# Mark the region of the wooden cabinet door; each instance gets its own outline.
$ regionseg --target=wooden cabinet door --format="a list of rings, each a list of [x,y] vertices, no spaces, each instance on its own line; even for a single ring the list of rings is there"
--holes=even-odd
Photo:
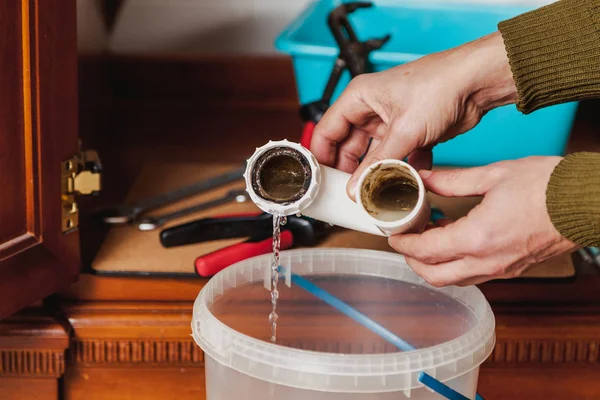
[[[79,242],[77,229],[63,235],[61,227],[61,163],[76,154],[78,145],[76,6],[75,0],[0,0],[0,319],[49,295],[75,280],[79,269]]]

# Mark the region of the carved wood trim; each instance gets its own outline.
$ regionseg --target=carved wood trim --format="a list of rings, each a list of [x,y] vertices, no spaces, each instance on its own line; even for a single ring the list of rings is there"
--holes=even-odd
[[[119,339],[111,340],[93,339],[91,340],[78,340],[74,342],[71,351],[71,360],[75,363],[90,365],[113,365],[117,364],[130,365],[153,365],[202,366],[204,362],[204,356],[202,351],[193,340],[131,339]]]
[[[39,377],[58,378],[62,376],[65,370],[65,364],[64,353],[61,351],[56,351],[32,349],[17,350],[13,349],[0,349],[0,377]]]
[[[531,340],[525,338],[521,340],[498,340],[494,349],[490,356],[485,362],[485,366],[494,366],[522,364],[600,364],[600,340],[595,338],[564,340],[551,339]],[[321,341],[284,341],[280,344],[290,347],[314,351],[331,352],[337,352],[341,351],[358,353],[367,352],[381,353],[394,351],[394,347],[389,344],[381,342],[366,347],[361,343]]]
[[[153,365],[202,366],[204,362],[204,355],[201,349],[191,340],[156,340],[152,339],[140,340],[124,339],[120,340],[91,340],[75,341],[71,349],[71,359],[74,363],[90,365]],[[524,364],[570,364],[574,363],[587,364],[600,364],[600,340],[591,338],[576,340],[498,340],[494,350],[485,364],[489,366]],[[292,347],[323,351],[337,351],[341,348],[350,348],[352,343],[336,343],[334,348],[324,343],[289,343]],[[381,351],[384,349],[373,349],[373,351]],[[392,351],[387,347],[384,351]]]
[[[55,379],[62,376],[65,370],[65,351],[69,345],[69,337],[64,327],[43,308],[29,308],[4,320],[0,321],[0,378],[18,377]]]
[[[558,340],[554,339],[536,340],[498,340],[495,348],[486,363],[495,365],[500,364],[548,363],[557,364],[585,363],[590,364],[598,364],[600,360],[599,356],[600,342],[599,338],[577,339]]]
[[[138,366],[204,366],[203,352],[193,341],[189,335],[189,323],[191,316],[191,305],[187,303],[145,302],[82,302],[64,304],[64,311],[74,331],[74,338],[70,350],[70,360],[75,364],[95,366],[127,365]],[[559,306],[530,308],[522,307],[516,310],[512,307],[496,310],[496,325],[497,344],[484,366],[492,367],[515,366],[529,367],[576,366],[600,366],[600,309],[585,307],[574,309],[564,309]],[[327,352],[373,352],[377,353],[393,351],[387,343],[360,343],[348,341],[323,340],[319,337],[312,338],[306,337],[300,341],[293,337],[282,338],[281,343],[290,347]]]

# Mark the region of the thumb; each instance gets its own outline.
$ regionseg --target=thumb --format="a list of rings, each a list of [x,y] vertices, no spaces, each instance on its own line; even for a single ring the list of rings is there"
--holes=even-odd
[[[402,160],[408,156],[416,147],[410,137],[398,137],[401,135],[392,135],[388,133],[385,138],[371,151],[367,155],[352,175],[347,184],[347,194],[355,201],[356,184],[362,173],[371,165],[379,161],[390,159]]]
[[[499,179],[498,174],[491,173],[492,168],[486,166],[484,167],[436,171],[421,170],[419,173],[423,181],[426,188],[433,193],[446,197],[459,197],[483,195],[493,187]]]

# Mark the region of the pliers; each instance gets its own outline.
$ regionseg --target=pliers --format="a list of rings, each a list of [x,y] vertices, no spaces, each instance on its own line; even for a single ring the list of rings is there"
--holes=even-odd
[[[300,109],[300,115],[305,124],[303,129],[300,144],[309,149],[314,128],[329,107],[331,99],[344,70],[348,69],[352,78],[364,73],[370,69],[368,58],[371,52],[381,48],[390,38],[390,34],[381,38],[368,40],[364,42],[359,41],[347,16],[359,9],[373,7],[373,2],[348,2],[337,7],[328,15],[328,24],[334,38],[340,50],[321,99],[304,105]]]
[[[195,261],[195,269],[197,274],[204,277],[210,277],[230,265],[248,258],[272,252],[273,216],[266,213],[223,215],[218,217],[206,218],[165,229],[160,234],[160,240],[162,245],[167,248],[218,240],[250,237],[245,241],[199,257]],[[311,246],[315,244],[327,235],[329,228],[328,224],[305,217],[287,216],[287,224],[281,226],[280,246],[281,250],[288,249],[295,245],[306,246]]]

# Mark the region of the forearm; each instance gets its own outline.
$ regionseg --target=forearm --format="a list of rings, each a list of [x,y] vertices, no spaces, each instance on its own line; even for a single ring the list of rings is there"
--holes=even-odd
[[[517,106],[520,111],[529,113],[537,109],[561,103],[600,97],[600,0],[561,0],[550,5],[503,22],[498,25],[502,35],[518,93]]]
[[[469,56],[465,59],[473,77],[473,97],[484,111],[509,103],[516,103],[520,111],[528,113],[540,108],[564,102],[600,97],[600,0],[562,0],[557,3],[518,17],[500,24],[500,42],[496,33],[465,46]],[[600,246],[600,154],[588,153],[578,153],[566,157],[554,170],[547,188],[546,205],[553,224],[563,236],[582,246]],[[478,62],[481,68],[476,68]]]

